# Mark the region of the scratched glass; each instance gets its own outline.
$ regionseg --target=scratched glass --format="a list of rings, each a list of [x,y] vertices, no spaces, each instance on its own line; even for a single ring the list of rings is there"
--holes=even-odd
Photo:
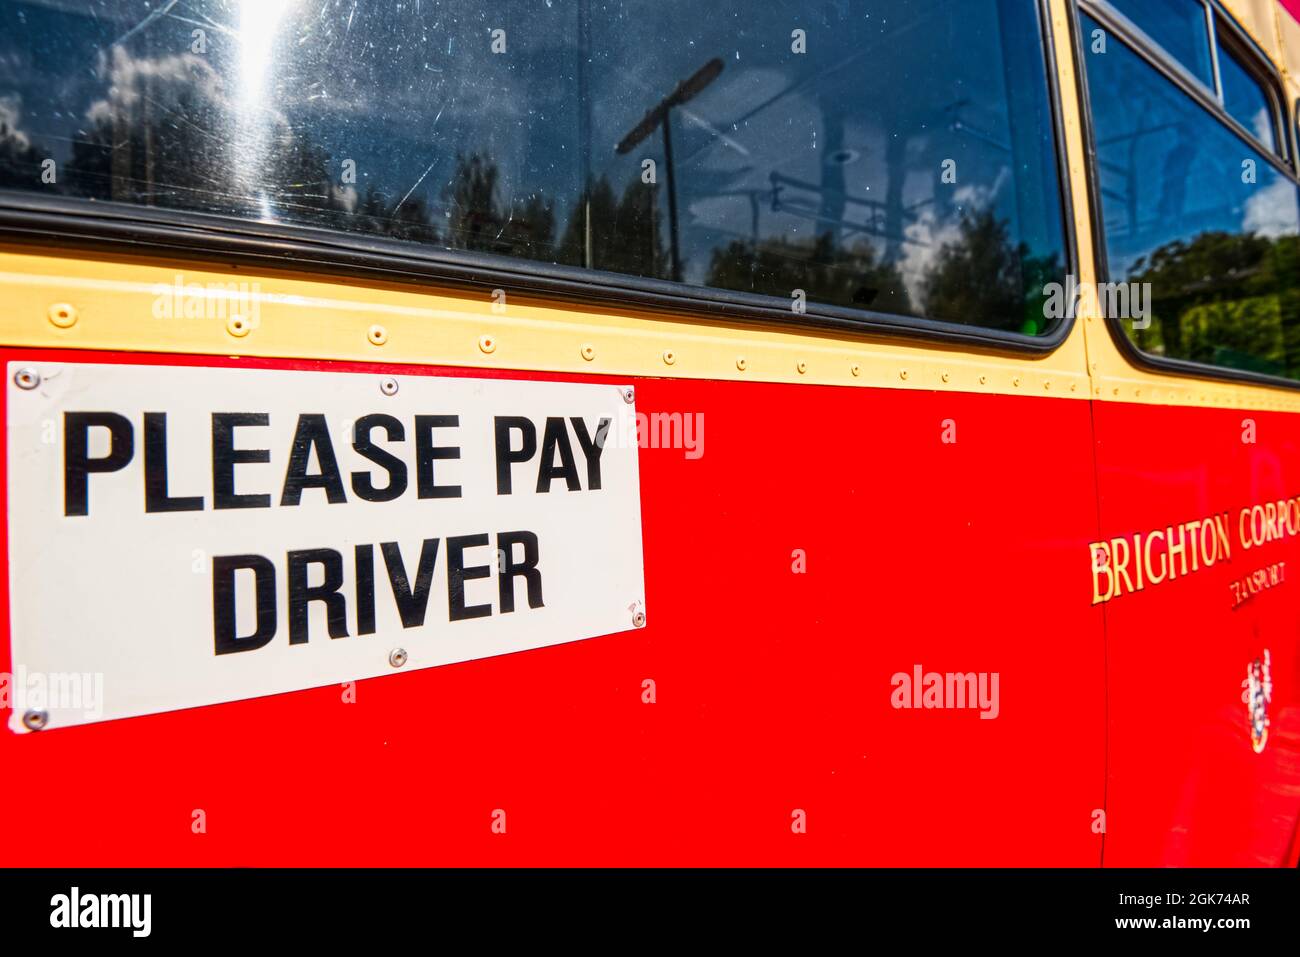
[[[1062,208],[1041,24],[1035,0],[836,0],[790,9],[740,0],[715,0],[704,7],[674,0],[552,0],[355,2],[351,0],[95,0],[85,3],[0,1],[0,189],[366,234],[425,245],[447,256],[468,252],[655,279],[778,299],[787,309],[799,288],[810,304],[922,317],[1034,335],[1047,334],[1043,289],[1066,269]]]

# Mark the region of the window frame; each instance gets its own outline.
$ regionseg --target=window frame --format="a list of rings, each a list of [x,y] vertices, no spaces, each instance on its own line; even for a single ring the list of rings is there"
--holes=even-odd
[[[783,298],[461,250],[453,250],[316,226],[262,222],[230,216],[0,189],[0,242],[19,242],[62,250],[89,249],[129,256],[240,264],[375,281],[390,281],[463,290],[507,289],[514,295],[577,305],[609,304],[672,313],[675,318],[707,324],[724,318],[779,330],[824,329],[898,341],[961,345],[1041,357],[1056,351],[1070,335],[1076,318],[1069,315],[1043,336],[808,301],[806,313],[795,314]],[[1031,0],[1038,23],[1056,177],[1055,201],[1059,204],[1064,275],[1079,274],[1079,256],[1057,59],[1049,0]]]
[[[1262,153],[1289,163],[1292,156],[1286,131],[1280,79],[1270,58],[1221,5],[1217,0],[1190,0],[1204,7],[1213,83],[1213,88],[1207,88],[1201,80],[1128,17],[1110,0],[1075,0],[1075,21],[1082,10],[1124,38],[1129,47],[1180,85],[1207,105],[1224,121]],[[1277,148],[1273,148],[1257,138],[1253,132],[1229,114],[1224,106],[1219,50],[1221,34],[1224,45],[1236,58],[1244,71],[1259,83],[1268,99]]]
[[[1264,154],[1281,157],[1289,166],[1294,167],[1294,157],[1289,147],[1289,138],[1286,134],[1285,110],[1282,106],[1282,80],[1272,68],[1272,62],[1253,40],[1215,3],[1215,12],[1211,14],[1213,52],[1214,66],[1221,110],[1235,125],[1237,129],[1245,132],[1252,143],[1258,144]],[[1270,149],[1239,121],[1229,115],[1223,105],[1224,100],[1219,61],[1220,32],[1226,28],[1227,36],[1222,44],[1248,75],[1259,83],[1268,101],[1277,149]]]
[[[1292,144],[1293,156],[1300,156],[1300,96],[1297,96],[1292,103],[1292,112],[1290,118],[1290,128],[1289,132],[1293,139]]]
[[[1070,0],[1071,22],[1080,113],[1086,159],[1087,198],[1097,282],[1111,282],[1102,211],[1098,161],[1090,93],[1087,77],[1087,48],[1080,18],[1082,14],[1091,17],[1136,55],[1208,111],[1210,119],[1221,122],[1225,128],[1255,150],[1300,191],[1300,180],[1291,161],[1261,142],[1223,109],[1220,92],[1209,90],[1110,4],[1109,0]],[[1130,338],[1119,319],[1107,316],[1104,321],[1117,350],[1136,368],[1203,379],[1254,384],[1300,391],[1300,380],[1145,352]],[[1216,0],[1199,0],[1227,22],[1251,48],[1252,76],[1267,70],[1266,89],[1283,85],[1275,64],[1254,44]],[[1212,45],[1217,83],[1217,47]],[[1279,93],[1270,94],[1276,107]],[[1290,142],[1278,132],[1279,143]],[[1296,100],[1300,120],[1300,99]],[[1213,45],[1216,34],[1209,35]]]

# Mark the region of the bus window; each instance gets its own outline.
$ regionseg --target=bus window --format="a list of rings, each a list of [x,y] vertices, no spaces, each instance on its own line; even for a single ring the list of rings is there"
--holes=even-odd
[[[1263,83],[1252,74],[1232,50],[1220,43],[1218,47],[1219,68],[1222,86],[1222,100],[1225,111],[1256,136],[1258,140],[1275,153],[1280,153],[1276,131],[1274,111],[1271,99]]]
[[[1134,345],[1151,356],[1300,379],[1300,246],[1300,209],[1295,182],[1228,126],[1113,35],[1107,45],[1086,47],[1085,60],[1100,193],[1100,216],[1110,282],[1128,284],[1150,307],[1147,315],[1115,316]],[[1102,28],[1089,17],[1082,16],[1085,37]]]
[[[444,259],[467,253],[535,262],[586,279],[589,270],[729,292],[736,301],[853,315],[865,310],[1038,336],[1051,332],[1043,290],[1068,268],[1040,5],[1034,0],[946,0],[914,5],[887,0],[810,6],[796,15],[782,7],[720,0],[702,9],[683,0],[590,0],[586,3],[291,4],[277,0],[195,0],[181,9],[105,0],[85,5],[0,0],[0,188],[375,235],[437,249]]]
[[[1206,7],[1203,0],[1111,0],[1112,4],[1193,76],[1213,92],[1215,85]]]

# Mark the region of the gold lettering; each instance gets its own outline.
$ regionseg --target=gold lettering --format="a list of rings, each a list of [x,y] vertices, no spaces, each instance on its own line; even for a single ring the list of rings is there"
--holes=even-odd
[[[1117,596],[1122,593],[1119,587],[1119,578],[1122,577],[1131,594],[1135,589],[1128,574],[1127,567],[1130,553],[1128,542],[1121,538],[1113,538],[1111,542],[1111,552],[1113,560],[1113,567],[1116,578],[1115,592]],[[1122,559],[1121,556],[1121,545],[1122,547]]]
[[[1200,524],[1199,544],[1204,566],[1208,568],[1216,563],[1218,556],[1218,549],[1215,525],[1212,520],[1208,519]]]
[[[1222,554],[1223,560],[1231,560],[1230,538],[1227,528],[1228,517],[1229,513],[1225,511],[1221,516],[1215,516],[1215,529],[1219,542],[1219,550]]]
[[[1142,537],[1139,533],[1134,540],[1134,563],[1137,580],[1137,590],[1143,590],[1145,585],[1143,563],[1141,559]]]
[[[1109,567],[1109,545],[1104,542],[1096,542],[1089,545],[1093,575],[1094,593],[1093,604],[1103,603],[1110,600],[1114,593],[1114,577]],[[1099,577],[1103,572],[1106,577],[1107,584],[1104,596],[1099,588]]]
[[[1173,542],[1173,527],[1169,526],[1166,530],[1168,565],[1168,570],[1170,579],[1178,577],[1174,569],[1173,560],[1176,553],[1180,557],[1181,573],[1184,577],[1188,573],[1184,525],[1178,526],[1179,539],[1176,547]]]
[[[1167,576],[1168,567],[1165,553],[1161,552],[1159,556],[1160,560],[1160,572],[1158,578],[1151,568],[1151,543],[1158,538],[1163,542],[1165,533],[1157,529],[1148,536],[1144,546],[1144,563],[1146,567],[1146,574],[1149,581],[1154,585],[1163,582]]]
[[[1198,548],[1197,544],[1198,540],[1197,531],[1201,524],[1201,521],[1197,520],[1185,523],[1184,528],[1188,532],[1191,539],[1191,545],[1190,552],[1192,559],[1192,572],[1198,571],[1200,566],[1199,561]]]

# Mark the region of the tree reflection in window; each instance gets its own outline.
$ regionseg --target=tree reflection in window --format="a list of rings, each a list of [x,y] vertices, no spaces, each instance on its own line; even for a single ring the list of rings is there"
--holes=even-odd
[[[1086,65],[1101,188],[1102,222],[1111,280],[1151,283],[1152,321],[1148,328],[1122,319],[1125,330],[1138,347],[1153,355],[1300,379],[1300,302],[1298,290],[1300,211],[1295,184],[1241,138],[1113,37],[1103,53],[1089,52]],[[1084,17],[1085,35],[1100,27]]]

